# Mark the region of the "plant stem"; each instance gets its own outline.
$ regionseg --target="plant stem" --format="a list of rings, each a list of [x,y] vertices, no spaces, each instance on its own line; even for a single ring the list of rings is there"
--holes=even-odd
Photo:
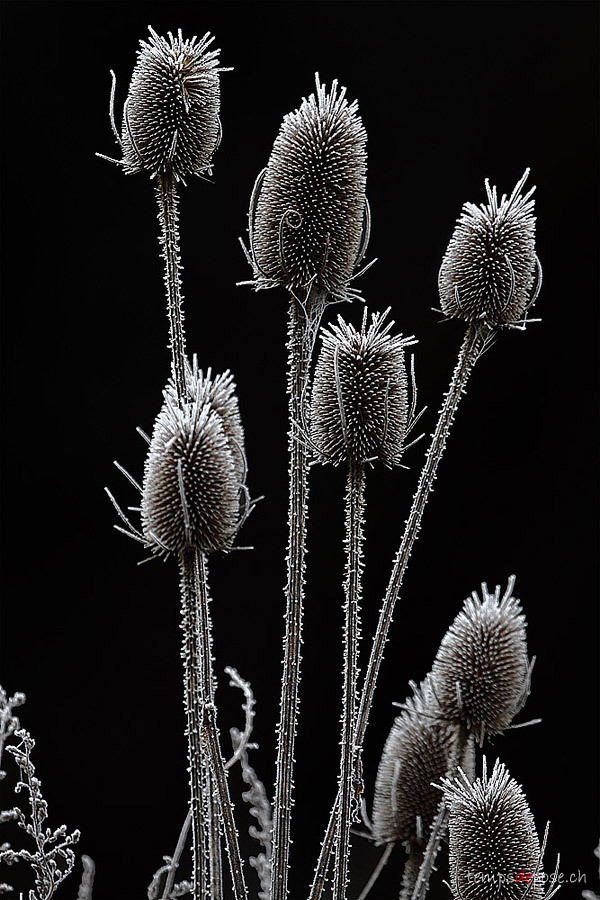
[[[180,273],[181,265],[179,246],[178,207],[175,180],[171,170],[157,175],[157,194],[161,232],[160,240],[165,268],[164,280],[166,291],[173,379],[180,404],[185,394],[185,379],[186,349]],[[203,758],[195,749],[190,761],[190,767],[199,766],[198,772],[190,776],[193,789],[191,804],[194,852],[194,886],[198,885],[203,898],[206,893],[206,874],[203,863],[208,858],[209,870],[209,889],[211,898],[222,898],[221,844],[218,803],[215,809],[214,798],[215,790],[218,786],[211,771],[209,760]],[[202,633],[199,655],[201,670],[199,674],[202,705],[214,704],[214,683],[212,675],[212,636],[208,608],[206,604],[206,621]],[[204,580],[201,576],[200,587],[206,593]],[[196,808],[201,801],[203,808],[202,814]],[[189,558],[185,565],[189,568],[191,564]],[[203,558],[200,563],[200,570],[204,567]],[[206,823],[206,828],[201,827],[202,820]]]
[[[300,676],[308,487],[308,455],[301,438],[301,429],[306,420],[309,367],[312,341],[324,304],[324,297],[311,292],[303,306],[294,295],[290,294],[288,337],[288,389],[290,425],[288,435],[290,492],[289,496],[286,604],[282,683],[278,732],[273,831],[273,861],[271,877],[271,900],[285,900],[287,894],[293,785],[294,748],[299,710],[299,688]]]
[[[160,240],[165,268],[164,278],[167,301],[167,312],[169,323],[170,346],[172,355],[172,374],[179,400],[185,395],[185,362],[186,350],[184,330],[180,271],[181,267],[179,244],[178,213],[178,203],[175,180],[172,172],[168,171],[157,175],[157,196],[159,207],[159,219],[161,227],[161,235]]]
[[[336,832],[336,863],[333,888],[333,900],[344,900],[347,890],[350,847],[350,830],[353,808],[356,802],[353,781],[358,669],[359,613],[361,586],[364,501],[364,465],[350,462],[347,481],[346,502],[346,545],[347,561],[345,589],[344,667],[341,754],[339,786],[340,798],[340,811]]]
[[[446,832],[448,821],[448,812],[442,796],[436,818],[433,822],[428,842],[420,868],[416,877],[412,894],[406,894],[407,900],[425,900],[429,886],[429,882],[441,844]],[[445,778],[452,781],[456,774],[457,769],[463,759],[469,740],[468,730],[463,726],[459,726],[456,731],[452,752]]]
[[[226,845],[230,864],[235,900],[245,900],[246,890],[237,836],[222,755],[220,750],[214,701],[212,663],[206,565],[204,554],[197,550],[185,549],[180,556],[182,605],[183,656],[185,673],[185,691],[191,798],[191,812],[194,856],[194,899],[201,900],[204,875],[202,868],[202,816],[206,798],[203,788],[207,781],[210,788],[214,787],[224,827]],[[211,867],[211,900],[221,900],[223,895],[220,874],[220,861],[215,863],[214,858],[218,851],[213,838],[209,843],[209,855],[213,861]],[[202,771],[207,771],[208,779],[203,779]]]
[[[187,839],[191,822],[191,814],[189,809],[180,833],[176,847],[172,858],[172,862],[168,872],[161,900],[168,900],[173,889],[176,873]]]
[[[424,510],[435,479],[436,473],[457,408],[471,372],[486,341],[492,333],[493,327],[483,322],[469,324],[458,357],[449,388],[445,396],[432,440],[419,481],[400,546],[394,561],[392,572],[383,602],[366,674],[357,718],[356,737],[355,777],[360,780],[362,745],[375,690],[376,682],[396,602],[414,543],[418,535]],[[322,846],[310,893],[309,900],[320,900],[324,886],[333,843],[334,825],[340,809],[340,793],[339,790]]]

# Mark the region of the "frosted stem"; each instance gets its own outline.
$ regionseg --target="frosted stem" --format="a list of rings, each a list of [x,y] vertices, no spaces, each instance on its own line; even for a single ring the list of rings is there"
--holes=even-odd
[[[354,788],[354,770],[353,766],[357,699],[359,623],[359,612],[361,593],[361,585],[364,501],[364,465],[351,463],[349,467],[346,497],[346,555],[344,654],[343,698],[341,754],[339,786],[340,798],[340,814],[337,821],[336,836],[336,863],[333,887],[333,900],[345,900],[348,880],[350,845],[350,827],[356,799]]]
[[[157,175],[157,196],[159,207],[159,219],[161,227],[161,235],[160,240],[165,268],[164,283],[165,283],[169,324],[170,345],[172,356],[172,372],[178,398],[183,398],[185,391],[185,361],[186,347],[184,330],[180,270],[181,264],[179,247],[178,204],[175,181],[172,172],[165,172]]]
[[[300,676],[308,487],[308,459],[300,432],[306,417],[311,338],[315,331],[323,306],[324,297],[314,294],[309,295],[304,306],[291,293],[289,311],[288,340],[288,388],[290,427],[288,432],[289,464],[289,529],[287,563],[285,630],[283,646],[283,668],[278,731],[273,833],[273,861],[271,877],[271,900],[285,900],[287,892],[293,798],[293,780],[294,748],[299,708],[299,688]]]
[[[202,828],[202,815],[212,814],[212,819],[207,819],[208,849],[210,872],[210,900],[223,900],[218,822],[222,819],[234,890],[235,900],[245,900],[246,892],[237,834],[219,741],[214,700],[214,682],[212,668],[211,626],[208,599],[206,561],[203,552],[187,549],[180,555],[183,626],[184,635],[182,655],[184,660],[189,769],[191,794],[190,806],[193,840],[193,895],[196,900],[203,900],[205,879]]]
[[[433,822],[428,843],[424,855],[414,886],[412,894],[406,894],[407,900],[425,900],[429,886],[430,877],[435,868],[435,862],[447,829],[448,821],[448,812],[442,796],[436,818]],[[451,756],[445,778],[453,781],[458,767],[463,759],[469,738],[467,730],[461,726],[456,732]]]
[[[183,641],[181,654],[184,664],[184,692],[187,723],[189,782],[190,786],[190,812],[192,827],[193,876],[193,900],[204,900],[206,894],[205,883],[204,852],[205,842],[203,809],[204,805],[203,751],[201,736],[201,724],[203,711],[204,677],[203,660],[201,651],[197,583],[193,554],[182,553],[180,559],[181,583],[181,601]]]
[[[376,682],[396,602],[414,543],[418,535],[424,510],[435,479],[436,473],[457,408],[472,370],[483,347],[493,330],[492,326],[482,322],[469,324],[458,358],[448,390],[445,396],[433,437],[419,481],[400,546],[395,559],[391,576],[382,605],[367,670],[358,713],[356,736],[355,777],[360,782],[362,745],[375,690]],[[330,817],[308,900],[319,900],[323,890],[332,849],[335,824],[340,808],[340,791]]]

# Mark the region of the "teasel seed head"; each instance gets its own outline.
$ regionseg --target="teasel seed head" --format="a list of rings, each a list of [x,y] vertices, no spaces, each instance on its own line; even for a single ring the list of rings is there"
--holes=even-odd
[[[472,597],[465,600],[463,608],[450,627],[442,641],[432,668],[433,689],[439,705],[441,719],[446,722],[463,725],[483,743],[485,735],[493,735],[508,727],[514,717],[521,709],[529,693],[531,669],[527,656],[526,623],[520,604],[512,595],[515,579],[513,575],[501,600],[499,585],[493,595],[488,592],[486,584],[482,584],[482,601],[474,591]]]
[[[170,31],[166,40],[149,27],[150,37],[147,42],[142,40],[123,113],[123,125],[119,141],[123,154],[122,164],[126,175],[146,171],[153,177],[159,174],[171,172],[177,180],[184,180],[187,175],[201,174],[210,170],[213,154],[219,143],[221,131],[219,116],[220,92],[218,57],[220,51],[208,49],[214,39],[208,33],[201,39],[184,40],[180,29],[176,37]]]
[[[376,779],[372,815],[373,835],[377,843],[402,842],[408,851],[426,847],[429,832],[440,803],[440,792],[431,782],[438,782],[447,772],[457,731],[453,726],[440,723],[436,718],[436,708],[429,675],[418,689],[414,685],[414,695],[406,700],[402,713],[395,721],[384,747]],[[473,741],[469,739],[461,763],[462,767],[473,777],[475,764]]]
[[[523,196],[522,190],[529,173],[528,168],[508,198],[504,194],[498,203],[496,186],[491,188],[487,178],[485,184],[488,202],[479,206],[471,203],[465,204],[443,259],[439,274],[438,284],[442,309],[449,316],[461,318],[466,321],[483,320],[490,324],[499,326],[513,324],[523,319],[528,309],[535,301],[541,285],[541,268],[535,252],[535,227],[533,187]]]
[[[247,468],[244,431],[239,410],[239,406],[233,374],[229,370],[213,377],[210,367],[205,375],[199,368],[196,355],[194,355],[191,368],[188,364],[186,375],[187,400],[206,404],[220,416],[238,480],[243,485],[246,480]]]
[[[389,334],[394,322],[384,323],[389,309],[382,314],[374,313],[369,328],[365,309],[361,330],[357,330],[338,316],[338,324],[321,330],[322,345],[315,371],[312,392],[310,419],[311,440],[321,462],[330,462],[336,465],[348,461],[358,464],[377,459],[390,467],[400,463],[409,417],[408,382],[404,357],[405,348],[417,342],[411,337],[393,336]]]
[[[302,298],[311,287],[320,294],[330,294],[337,298],[347,298],[351,277],[366,248],[369,212],[365,193],[367,164],[366,133],[355,101],[349,104],[345,96],[346,91],[335,80],[328,92],[316,74],[316,92],[304,100],[298,110],[286,115],[274,144],[268,165],[257,181],[252,197],[249,219],[249,239],[256,289],[283,286]]]
[[[497,759],[491,777],[487,776],[486,762],[484,757],[483,776],[472,783],[462,775],[451,782],[443,779],[445,801],[449,812],[450,874],[453,896],[459,900],[519,900],[526,897],[530,900],[540,900],[543,896],[543,877],[540,870],[542,852],[533,817],[522,789],[510,776],[504,765]],[[529,880],[516,878],[520,873],[529,874]]]
[[[240,510],[244,491],[245,459],[243,455],[243,444],[239,440],[241,425],[233,393],[234,385],[228,373],[215,381],[188,367],[187,394],[179,403],[172,383],[167,387],[163,406],[156,420],[145,465],[142,496],[142,529],[145,540],[154,553],[161,556],[180,553],[187,548],[198,549],[205,553],[230,550],[240,524]]]

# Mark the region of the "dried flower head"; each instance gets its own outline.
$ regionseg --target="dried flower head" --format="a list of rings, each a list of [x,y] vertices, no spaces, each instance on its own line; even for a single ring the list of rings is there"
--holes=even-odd
[[[194,354],[191,368],[187,367],[186,380],[187,396],[189,401],[196,401],[207,405],[216,412],[221,418],[229,449],[233,459],[236,475],[241,485],[245,483],[247,470],[244,433],[240,415],[235,381],[232,374],[229,370],[213,377],[210,367],[205,375],[198,367],[197,358]]]
[[[472,597],[466,599],[463,608],[450,627],[442,641],[432,668],[434,691],[439,704],[441,719],[448,722],[461,723],[482,742],[486,734],[495,734],[509,726],[513,718],[522,707],[529,693],[531,667],[528,662],[526,639],[526,623],[520,604],[512,595],[515,579],[512,575],[504,595],[500,600],[500,586],[492,596],[482,583],[482,601],[474,591]]]
[[[165,390],[165,401],[156,421],[145,465],[142,498],[142,530],[146,542],[157,555],[177,554],[188,546],[209,553],[215,550],[229,550],[239,527],[241,496],[244,489],[242,473],[243,445],[239,440],[241,425],[233,393],[234,385],[228,374],[214,381],[200,373],[188,369],[187,396],[178,404],[172,384]]]
[[[464,205],[441,265],[438,283],[442,309],[448,315],[469,321],[484,320],[493,325],[507,325],[521,320],[530,306],[535,302],[541,283],[541,268],[535,252],[535,227],[533,187],[524,196],[521,192],[529,173],[527,169],[508,199],[505,194],[498,204],[496,187],[490,188],[489,181],[485,182],[488,203],[478,206],[469,202]]]
[[[285,116],[272,150],[268,165],[257,181],[251,202],[249,234],[256,289],[282,286],[302,295],[312,286],[318,292],[346,298],[352,274],[365,249],[363,238],[368,232],[368,208],[365,193],[367,157],[366,148],[367,135],[358,112],[357,101],[349,104],[345,98],[345,88],[339,89],[335,80],[328,93],[316,74],[316,92],[303,101],[299,109]]]
[[[408,850],[426,845],[430,829],[441,801],[439,791],[431,783],[438,782],[447,773],[456,732],[454,727],[436,721],[436,710],[429,678],[406,700],[402,714],[395,720],[385,745],[377,773],[372,814],[373,835],[378,843],[391,842],[402,842]],[[461,764],[474,778],[474,753],[473,742],[469,741]]]
[[[145,171],[154,176],[160,173],[172,172],[176,179],[184,179],[187,175],[204,173],[210,169],[213,154],[219,142],[221,132],[219,116],[220,96],[218,50],[207,50],[213,39],[208,32],[202,39],[184,40],[180,30],[175,38],[170,31],[166,40],[149,27],[150,37],[147,42],[142,40],[124,108],[122,132],[117,138],[123,152],[122,166],[127,174]]]
[[[409,416],[408,383],[404,357],[404,348],[415,343],[415,339],[389,335],[394,322],[384,323],[388,312],[373,314],[371,324],[367,329],[367,313],[365,309],[361,330],[357,330],[338,316],[338,324],[322,330],[322,347],[315,370],[310,415],[311,439],[323,462],[331,462],[335,465],[349,460],[361,464],[368,460],[378,459],[390,467],[400,462]]]
[[[543,896],[543,875],[540,870],[542,853],[533,817],[522,789],[510,776],[504,765],[497,760],[491,775],[488,779],[485,758],[483,776],[472,783],[464,775],[452,781],[443,780],[445,801],[449,811],[450,873],[453,896],[459,900],[519,900],[526,897],[530,900],[540,900]]]

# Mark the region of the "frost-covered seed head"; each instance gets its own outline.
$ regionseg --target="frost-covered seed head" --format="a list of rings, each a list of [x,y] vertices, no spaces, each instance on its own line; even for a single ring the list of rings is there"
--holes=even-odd
[[[254,208],[250,212],[250,241],[254,267],[256,290],[280,285],[303,295],[310,285],[318,292],[344,297],[359,254],[367,210],[365,192],[367,160],[366,145],[367,135],[357,111],[357,101],[349,104],[345,98],[345,90],[334,81],[328,93],[316,74],[316,92],[294,112],[286,115],[274,144]]]
[[[177,180],[192,174],[200,174],[210,169],[212,157],[220,139],[220,92],[218,58],[219,50],[207,50],[213,39],[208,33],[201,39],[184,40],[180,30],[176,38],[169,32],[167,41],[151,28],[149,41],[140,41],[141,50],[133,73],[123,114],[121,141],[124,171],[129,174],[145,171],[153,175],[172,171]]]
[[[526,640],[526,622],[519,603],[512,595],[514,580],[513,576],[504,595],[500,600],[500,588],[492,595],[488,593],[486,585],[482,584],[482,601],[475,592],[465,602],[463,608],[450,627],[442,641],[432,668],[435,695],[439,701],[440,717],[445,721],[463,725],[482,742],[485,734],[494,734],[506,728],[523,705],[529,691],[529,668]]]
[[[229,551],[239,525],[240,515],[240,495],[243,488],[242,462],[238,454],[243,452],[243,444],[238,448],[238,438],[241,427],[233,394],[233,383],[227,374],[214,382],[200,372],[195,375],[188,369],[187,386],[189,395],[178,404],[172,384],[166,389],[164,404],[156,420],[145,465],[142,498],[142,530],[149,547],[158,555],[177,554],[189,547],[209,553],[215,550]]]
[[[232,374],[229,370],[213,378],[210,367],[206,375],[198,368],[197,359],[194,355],[192,366],[187,368],[186,374],[187,400],[209,405],[221,418],[225,434],[234,464],[235,472],[240,484],[244,484],[246,477],[246,463],[244,431],[241,420],[235,382]]]
[[[395,720],[385,745],[377,773],[372,814],[373,836],[378,843],[391,842],[403,842],[407,849],[425,847],[440,801],[440,792],[430,783],[437,782],[446,774],[450,760],[456,729],[451,726],[439,723],[435,717],[436,710],[431,691],[430,680],[426,679],[412,697],[407,699],[402,714]],[[473,742],[469,741],[461,764],[474,778],[474,753]],[[421,832],[417,831],[417,817],[421,818]]]
[[[536,295],[535,283],[540,271],[535,251],[535,227],[533,187],[523,196],[521,192],[529,172],[528,168],[508,199],[504,194],[499,204],[496,187],[490,188],[489,181],[485,182],[488,202],[479,206],[468,202],[464,205],[441,265],[438,284],[442,309],[447,315],[460,318],[466,321],[483,320],[495,325],[506,325],[520,320]]]
[[[408,385],[404,356],[405,347],[415,342],[413,338],[389,335],[393,321],[383,325],[387,312],[373,314],[371,325],[366,328],[366,309],[361,329],[357,330],[338,316],[338,324],[322,330],[322,347],[316,367],[313,385],[310,417],[312,442],[319,452],[321,461],[336,465],[349,460],[357,464],[377,458],[389,467],[400,463],[409,414]]]
[[[492,774],[488,779],[484,758],[483,776],[472,783],[467,778],[459,777],[451,783],[446,780],[444,794],[449,813],[450,873],[453,896],[459,900],[535,900],[541,900],[544,893],[542,871],[537,872],[540,861],[540,845],[533,817],[522,789],[511,777],[503,764],[497,760]],[[531,875],[529,881],[516,878],[522,873]]]

